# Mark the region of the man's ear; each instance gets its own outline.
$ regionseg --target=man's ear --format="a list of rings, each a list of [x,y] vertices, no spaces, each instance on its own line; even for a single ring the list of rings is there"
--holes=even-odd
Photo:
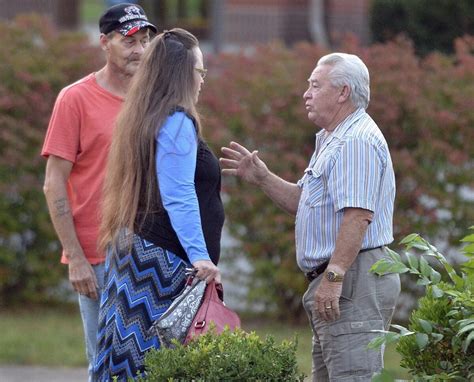
[[[343,86],[341,89],[340,94],[338,100],[339,103],[343,103],[347,101],[350,97],[351,93],[351,90],[349,86],[347,85],[343,85]]]
[[[99,38],[99,42],[102,50],[106,52],[109,50],[109,46],[108,45],[109,39],[105,34],[101,33]]]

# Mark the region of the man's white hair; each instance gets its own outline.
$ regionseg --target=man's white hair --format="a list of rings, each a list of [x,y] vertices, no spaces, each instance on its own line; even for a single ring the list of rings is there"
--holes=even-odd
[[[326,65],[333,66],[329,73],[329,80],[333,86],[342,86],[347,85],[351,90],[350,98],[354,105],[365,109],[368,107],[370,100],[370,81],[369,72],[366,66],[358,56],[352,54],[340,53],[331,53],[320,58],[317,65]]]

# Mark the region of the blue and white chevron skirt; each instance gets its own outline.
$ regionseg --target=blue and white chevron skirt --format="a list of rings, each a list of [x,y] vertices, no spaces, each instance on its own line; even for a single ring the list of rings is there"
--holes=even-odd
[[[160,348],[160,343],[157,337],[148,335],[148,331],[154,321],[164,313],[174,298],[184,289],[186,280],[185,269],[189,265],[177,256],[170,252],[143,239],[134,233],[132,246],[118,244],[121,249],[109,250],[107,254],[105,282],[100,304],[97,350],[97,355],[94,370],[94,382],[109,382],[116,376],[118,382],[125,382],[129,378],[133,378],[144,372],[144,362],[145,354],[149,349]]]

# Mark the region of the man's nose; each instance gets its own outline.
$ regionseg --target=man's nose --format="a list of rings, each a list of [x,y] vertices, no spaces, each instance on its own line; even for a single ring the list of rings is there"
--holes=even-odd
[[[140,56],[144,53],[145,49],[145,46],[143,44],[139,43],[135,45],[134,53],[139,54]]]

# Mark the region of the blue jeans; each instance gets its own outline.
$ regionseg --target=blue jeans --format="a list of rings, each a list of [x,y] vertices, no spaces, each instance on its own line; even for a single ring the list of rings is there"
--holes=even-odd
[[[98,299],[96,300],[91,299],[83,295],[78,294],[79,306],[83,324],[86,349],[86,354],[88,361],[89,382],[92,382],[92,372],[95,360],[97,339],[98,321],[99,310],[102,290],[104,285],[104,279],[105,263],[100,263],[102,264],[93,265],[99,287],[98,294]]]

